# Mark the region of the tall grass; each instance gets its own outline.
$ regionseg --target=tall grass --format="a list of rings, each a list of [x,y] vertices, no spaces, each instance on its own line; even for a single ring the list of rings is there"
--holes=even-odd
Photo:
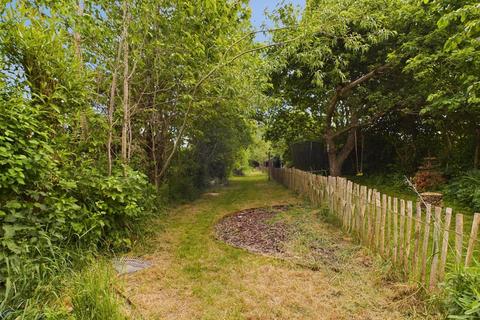
[[[105,262],[101,262],[89,267],[74,276],[69,292],[69,296],[71,300],[71,315],[78,320],[102,320],[106,319],[115,320],[119,320],[126,319],[122,305],[121,299],[117,294],[115,290],[114,275],[110,265]]]
[[[107,261],[97,261],[93,259],[92,253],[83,252],[85,261],[81,261],[78,256],[73,257],[71,254],[57,255],[47,261],[31,261],[27,259],[6,260],[8,272],[4,287],[0,293],[0,320],[17,320],[21,319],[44,320],[102,320],[106,319],[117,320],[126,320],[122,300],[115,291],[115,276],[111,266]]]
[[[50,246],[42,250],[48,250],[48,254],[36,247],[32,248],[35,253],[36,258],[33,259],[22,255],[11,257],[4,257],[1,261],[5,276],[0,282],[0,319],[41,319],[38,306],[44,305],[54,296],[57,289],[61,282],[61,278],[65,272],[71,268],[73,259],[75,259],[69,251],[63,251],[59,248],[53,247],[51,243],[47,241]]]

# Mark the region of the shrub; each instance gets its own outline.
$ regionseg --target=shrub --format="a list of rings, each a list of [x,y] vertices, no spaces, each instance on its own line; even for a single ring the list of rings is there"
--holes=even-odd
[[[445,189],[445,195],[449,198],[458,201],[463,204],[471,208],[476,211],[480,211],[480,170],[472,170],[452,180],[449,184]]]
[[[114,244],[125,244],[128,240],[129,227],[146,213],[152,202],[150,186],[145,175],[126,168],[125,176],[122,169],[108,177],[87,160],[80,164],[71,162],[67,154],[54,153],[48,141],[48,132],[36,120],[35,116],[38,111],[34,107],[13,105],[0,114],[0,128],[3,133],[0,137],[0,221],[3,227],[0,231],[2,255],[33,255],[37,247],[44,248],[49,246],[45,239],[54,244],[77,243],[96,245],[105,240]]]
[[[153,210],[153,190],[145,175],[127,168],[115,171],[110,177],[97,168],[104,167],[87,156],[78,158],[60,145],[55,145],[55,137],[60,134],[52,132],[40,119],[42,111],[37,107],[20,99],[13,98],[5,101],[0,100],[0,196],[0,299],[3,308],[12,309],[24,308],[26,303],[36,292],[38,283],[46,283],[48,277],[58,272],[57,261],[64,261],[61,265],[65,267],[70,265],[73,253],[80,248],[94,251],[100,246],[111,248],[120,248],[129,247],[134,224]]]
[[[69,229],[64,231],[69,237],[69,241],[92,245],[95,247],[100,244],[109,248],[129,247],[134,225],[153,210],[154,190],[148,181],[145,175],[127,168],[125,176],[122,170],[115,171],[111,176],[107,176],[95,168],[84,165],[71,171],[66,179],[69,188],[63,187],[66,198],[73,198],[80,208],[65,218]]]
[[[449,318],[454,319],[480,319],[480,267],[477,265],[476,267],[472,267],[465,270],[458,271],[449,275],[446,282],[445,287],[447,296],[446,301],[448,310]]]

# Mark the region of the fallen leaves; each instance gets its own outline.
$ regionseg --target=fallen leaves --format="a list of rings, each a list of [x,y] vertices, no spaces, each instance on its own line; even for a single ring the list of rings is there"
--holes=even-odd
[[[246,249],[253,252],[273,255],[277,255],[283,252],[283,243],[288,239],[289,233],[289,227],[286,223],[279,221],[271,221],[272,218],[279,213],[287,210],[289,206],[283,205],[264,208],[257,208],[244,210],[233,214],[226,217],[219,222],[216,227],[217,238],[233,246]]]

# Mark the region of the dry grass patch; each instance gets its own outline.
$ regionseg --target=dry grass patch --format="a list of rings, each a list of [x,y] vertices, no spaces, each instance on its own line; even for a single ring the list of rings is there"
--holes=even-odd
[[[222,188],[219,196],[201,198],[192,204],[180,207],[156,223],[161,226],[160,231],[152,236],[146,249],[138,246],[133,254],[153,261],[155,266],[126,277],[127,293],[145,319],[392,319],[425,318],[425,315],[416,315],[414,309],[404,306],[394,293],[399,289],[382,280],[382,267],[336,228],[324,220],[318,211],[301,204],[301,200],[279,185],[267,182],[264,176],[235,178],[230,186]],[[285,251],[290,256],[288,260],[256,255],[245,250],[232,247],[215,238],[215,224],[228,214],[249,208],[273,206],[277,204],[297,204],[296,208],[272,218],[271,223],[280,220],[292,227],[296,235],[285,243]]]

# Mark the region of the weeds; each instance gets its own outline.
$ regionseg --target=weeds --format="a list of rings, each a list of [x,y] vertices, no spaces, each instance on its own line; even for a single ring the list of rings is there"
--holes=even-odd
[[[450,319],[480,319],[480,264],[477,262],[475,266],[465,269],[461,269],[448,274],[446,284],[445,282],[446,306]]]
[[[113,270],[106,261],[96,261],[92,252],[82,251],[66,251],[62,256],[57,253],[51,258],[45,258],[40,261],[33,261],[26,259],[6,259],[7,273],[6,284],[2,291],[2,301],[0,305],[0,320],[29,319],[66,320],[115,320],[126,319],[122,307],[122,301],[115,291]],[[53,252],[61,252],[57,247]]]
[[[104,262],[100,262],[90,267],[75,275],[71,284],[69,292],[69,298],[71,302],[71,307],[67,303],[67,308],[71,308],[73,319],[80,320],[102,320],[106,319],[113,320],[121,320],[126,319],[124,312],[121,310],[122,302],[115,289],[114,278],[114,274],[110,266]]]

